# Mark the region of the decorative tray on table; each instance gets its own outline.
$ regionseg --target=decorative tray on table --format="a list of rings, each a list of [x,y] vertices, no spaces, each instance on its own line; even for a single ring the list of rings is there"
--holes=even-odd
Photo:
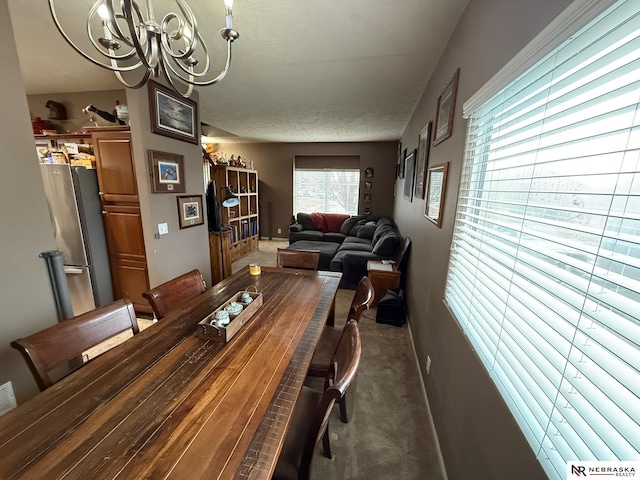
[[[202,338],[225,342],[229,341],[262,305],[263,295],[252,286],[241,292],[235,294],[222,305],[198,323],[197,334]],[[249,288],[254,288],[255,292],[249,291]]]

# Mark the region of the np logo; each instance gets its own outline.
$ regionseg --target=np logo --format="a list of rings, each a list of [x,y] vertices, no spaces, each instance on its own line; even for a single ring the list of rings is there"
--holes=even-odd
[[[572,464],[571,467],[571,474],[579,477],[582,476],[587,476],[586,471],[586,467],[584,466],[577,466]]]

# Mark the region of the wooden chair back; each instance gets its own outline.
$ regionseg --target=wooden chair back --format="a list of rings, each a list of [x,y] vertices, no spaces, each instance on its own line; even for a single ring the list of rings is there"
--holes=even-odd
[[[361,314],[372,306],[375,296],[375,292],[372,284],[368,277],[364,276],[358,284],[350,307],[348,317],[359,321]]]
[[[346,324],[337,347],[329,376],[329,385],[325,390],[320,403],[314,415],[304,446],[299,472],[299,479],[308,479],[310,472],[315,448],[323,437],[327,428],[330,415],[332,408],[336,401],[343,397],[357,371],[360,362],[361,352],[361,341],[357,322],[353,318]]]
[[[277,248],[277,267],[284,268],[294,268],[312,270],[317,270],[320,257],[320,251],[283,249]]]
[[[81,357],[82,353],[117,334],[130,329],[134,335],[140,332],[132,302],[126,299],[121,299],[111,304],[63,321],[27,337],[12,341],[10,345],[21,353],[28,365],[41,391],[46,389],[75,370],[83,365],[82,360],[72,361]],[[65,362],[70,363],[65,370],[61,368]],[[57,377],[51,375],[55,369]]]
[[[197,268],[166,282],[142,294],[149,302],[155,315],[158,320],[162,319],[171,310],[187,299],[191,297],[206,291],[206,284],[201,274]]]

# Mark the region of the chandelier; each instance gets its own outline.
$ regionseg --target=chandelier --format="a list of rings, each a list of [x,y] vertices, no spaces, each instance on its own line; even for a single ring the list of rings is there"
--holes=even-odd
[[[211,78],[209,52],[198,29],[196,19],[191,9],[184,0],[175,0],[181,13],[168,13],[158,22],[155,17],[152,0],[147,0],[144,11],[134,0],[98,0],[92,7],[87,17],[86,29],[90,43],[101,56],[86,54],[63,29],[55,9],[55,0],[49,0],[49,6],[54,23],[68,44],[87,60],[103,68],[113,71],[120,82],[128,88],[141,88],[151,76],[158,77],[161,73],[173,90],[185,97],[189,97],[195,86],[207,86],[217,83],[226,76],[231,63],[231,45],[240,35],[233,29],[232,8],[233,0],[224,0],[225,10],[225,27],[218,32],[227,43],[227,57],[225,67],[215,78]]]

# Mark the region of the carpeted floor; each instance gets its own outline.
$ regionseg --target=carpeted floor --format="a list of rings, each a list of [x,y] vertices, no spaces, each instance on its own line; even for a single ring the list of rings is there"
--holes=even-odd
[[[434,429],[431,420],[411,343],[408,326],[397,327],[375,323],[376,309],[365,312],[359,323],[362,342],[362,355],[358,373],[347,394],[349,423],[345,424],[340,421],[338,406],[334,408],[329,427],[333,457],[330,461],[321,454],[321,448],[317,449],[312,469],[312,478],[319,480],[433,480],[446,478]],[[259,250],[233,264],[234,272],[252,263],[275,267],[275,250],[289,245],[286,241],[260,241]],[[343,326],[355,291],[339,289],[336,301],[336,326]],[[320,379],[308,380],[308,385],[321,390],[323,385]]]

